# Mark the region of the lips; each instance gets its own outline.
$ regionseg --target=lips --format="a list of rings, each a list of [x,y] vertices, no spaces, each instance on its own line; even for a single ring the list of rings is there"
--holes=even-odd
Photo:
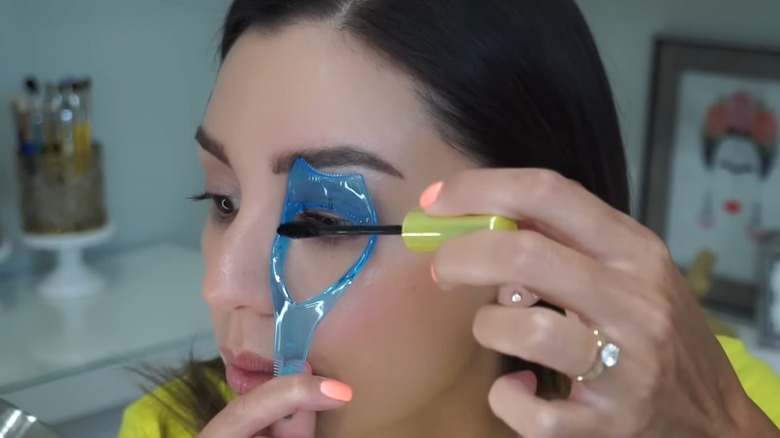
[[[238,354],[234,354],[228,350],[221,350],[226,362],[226,378],[229,385],[236,394],[242,395],[273,379],[274,361],[265,357],[249,352],[242,352]]]

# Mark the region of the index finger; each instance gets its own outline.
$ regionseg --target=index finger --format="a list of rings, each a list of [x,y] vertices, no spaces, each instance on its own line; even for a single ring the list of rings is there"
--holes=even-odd
[[[473,214],[497,214],[530,223],[536,230],[572,248],[603,261],[609,261],[636,254],[643,250],[636,236],[645,236],[650,232],[625,214],[613,208],[580,186],[557,173],[546,169],[477,169],[465,171],[446,181],[431,186],[423,195],[420,202],[426,213],[436,216],[453,216]]]
[[[268,427],[290,415],[300,411],[307,411],[311,412],[336,409],[342,406],[351,399],[351,389],[344,384],[319,377],[302,374],[275,378],[245,395],[236,398],[207,425],[198,437],[202,438],[227,436],[241,438],[254,436]]]

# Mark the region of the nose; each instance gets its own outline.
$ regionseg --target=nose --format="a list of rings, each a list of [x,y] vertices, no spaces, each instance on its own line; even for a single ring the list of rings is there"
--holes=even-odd
[[[239,309],[247,309],[254,313],[264,315],[273,315],[273,309],[269,289],[269,261],[277,223],[267,209],[251,207],[245,204],[231,223],[227,225],[208,224],[204,230],[202,240],[202,248],[206,271],[202,289],[204,300],[213,310],[228,311]]]

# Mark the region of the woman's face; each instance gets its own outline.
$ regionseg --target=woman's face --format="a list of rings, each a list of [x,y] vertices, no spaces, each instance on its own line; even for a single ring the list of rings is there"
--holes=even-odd
[[[760,159],[755,146],[748,139],[737,137],[728,137],[721,142],[716,152],[713,174],[713,190],[717,209],[720,209],[719,216],[723,218],[733,217],[742,219],[731,223],[744,223],[748,221],[751,213],[750,209],[760,191],[760,178],[759,173]]]
[[[202,293],[211,310],[214,328],[223,359],[249,352],[269,359],[273,358],[274,317],[269,288],[269,257],[285,198],[289,158],[347,145],[390,165],[399,173],[358,162],[321,169],[333,173],[358,172],[364,175],[381,224],[399,224],[426,187],[474,164],[443,141],[433,127],[408,78],[365,47],[341,33],[312,25],[295,25],[273,36],[250,31],[238,40],[222,67],[201,128],[221,152],[204,144],[198,153],[206,174],[205,192],[228,198],[227,205],[218,198],[203,232],[202,247],[207,270]],[[346,382],[354,388],[354,400],[345,409],[318,418],[318,436],[369,436],[371,431],[409,427],[420,433],[418,418],[426,417],[428,422],[453,414],[458,400],[468,400],[473,412],[475,395],[486,393],[499,368],[499,357],[478,347],[471,334],[472,317],[481,305],[496,300],[493,290],[441,292],[430,275],[431,254],[409,253],[399,237],[381,237],[368,264],[317,330],[308,360],[315,374]],[[361,154],[339,154],[344,162]],[[332,251],[340,251],[336,241]],[[248,388],[233,388],[240,393]]]

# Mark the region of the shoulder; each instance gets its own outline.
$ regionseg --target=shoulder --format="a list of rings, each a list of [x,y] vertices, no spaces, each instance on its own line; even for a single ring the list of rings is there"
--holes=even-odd
[[[780,398],[776,395],[780,393],[780,376],[773,371],[769,365],[749,353],[743,343],[737,339],[726,336],[718,336],[719,341],[730,361],[746,393],[770,418],[774,423],[780,427]]]
[[[186,382],[186,377],[182,377],[156,388],[127,407],[124,413],[120,430],[119,438],[194,438],[198,432],[190,429],[186,424],[196,422],[192,414],[181,400],[191,394],[190,389]],[[235,396],[225,382],[216,375],[210,375],[225,402],[231,401]]]
[[[157,388],[130,405],[124,412],[119,438],[133,438],[137,437],[150,438],[164,437],[171,438],[185,438],[194,437],[195,433],[188,430],[178,416],[183,414],[184,408],[172,395],[186,389],[186,385],[179,379]]]

